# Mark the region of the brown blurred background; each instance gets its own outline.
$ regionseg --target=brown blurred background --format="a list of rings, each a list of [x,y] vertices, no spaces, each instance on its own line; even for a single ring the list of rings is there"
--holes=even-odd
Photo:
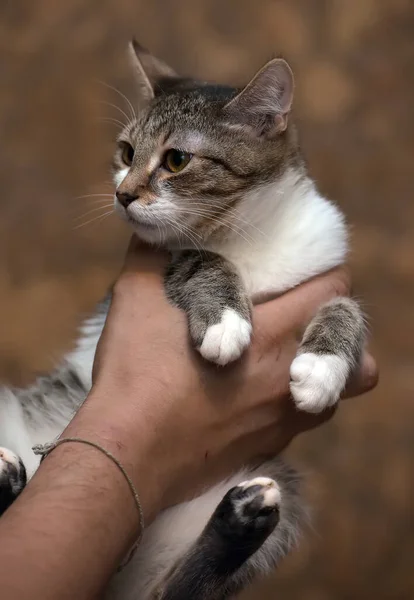
[[[116,124],[101,121],[107,117],[123,120],[123,114],[103,101],[128,109],[116,92],[96,82],[101,80],[134,97],[124,51],[131,33],[182,72],[226,82],[242,83],[271,55],[281,53],[290,60],[297,77],[296,113],[311,171],[324,193],[340,202],[353,226],[353,269],[356,295],[361,296],[373,326],[372,344],[381,367],[381,383],[377,390],[361,400],[346,403],[333,423],[298,440],[290,451],[291,458],[307,475],[309,493],[315,512],[315,528],[275,577],[250,591],[248,598],[297,600],[414,599],[414,510],[413,506],[414,460],[414,235],[413,113],[414,93],[414,3],[410,0],[182,0],[173,3],[166,0],[73,0],[69,2],[0,0],[0,140],[1,201],[0,206],[0,378],[16,382],[29,381],[36,372],[50,367],[72,343],[79,320],[94,306],[118,271],[129,235],[125,228],[95,202],[101,194],[112,192],[107,171]]]

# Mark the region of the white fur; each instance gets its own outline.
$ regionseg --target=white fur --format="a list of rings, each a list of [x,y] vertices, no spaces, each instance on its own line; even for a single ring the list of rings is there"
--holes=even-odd
[[[237,208],[237,222],[243,229],[244,238],[241,233],[229,233],[224,239],[214,240],[209,244],[209,249],[220,253],[236,266],[251,297],[256,302],[281,293],[312,277],[344,262],[347,252],[347,230],[342,213],[331,203],[318,193],[312,181],[308,178],[301,179],[294,171],[290,169],[280,182],[261,188],[241,201]]]
[[[128,168],[130,167],[127,167],[121,170],[120,170],[114,174],[114,182],[118,188],[127,175],[130,169]]]
[[[208,360],[216,363],[220,365],[225,365],[239,358],[250,342],[252,328],[250,323],[244,319],[233,309],[227,308],[224,311],[220,322],[211,326],[207,329],[202,343],[199,349],[202,356]]]
[[[345,386],[349,373],[349,365],[347,361],[339,356],[335,355],[319,355],[311,353],[303,353],[296,357],[292,363],[290,369],[291,382],[290,387],[293,398],[297,407],[301,410],[311,413],[318,413],[329,407],[334,405],[338,400]]]
[[[75,349],[71,352],[67,358],[68,362],[75,368],[77,373],[86,387],[90,387],[92,383],[92,367],[95,355],[97,343],[101,335],[105,322],[106,314],[99,314],[86,320],[82,326],[80,332],[80,337],[76,345]]]
[[[73,417],[73,411],[68,406],[54,398],[46,398],[43,408],[33,407],[28,403],[24,412],[19,395],[19,390],[13,390],[6,388],[0,388],[0,438],[2,446],[9,448],[21,458],[26,468],[28,479],[32,476],[39,464],[40,460],[32,451],[33,445],[47,443],[59,436],[63,430]],[[65,358],[65,362],[73,368],[86,387],[90,388],[93,361],[97,344],[105,322],[105,315],[101,314],[87,320],[82,327],[80,332],[81,336],[78,341],[75,349]]]
[[[244,491],[249,488],[259,486],[263,489],[259,490],[263,500],[263,506],[268,507],[272,506],[276,507],[280,505],[282,500],[280,488],[273,479],[265,477],[256,477],[252,479],[241,483],[236,487],[241,487]],[[246,503],[246,501],[250,501],[249,497],[240,500],[236,505],[236,510],[241,511]]]
[[[32,436],[25,419],[22,407],[18,399],[11,390],[3,387],[0,391],[1,400],[0,405],[0,438],[2,446],[8,448],[22,459],[29,477],[34,473],[38,466],[40,460],[32,453]],[[47,437],[48,432],[44,431]],[[43,426],[42,429],[48,429]]]
[[[267,487],[272,488],[276,488],[278,487],[276,483],[273,479],[266,477],[258,477],[241,482],[237,486],[247,490],[249,487],[256,486]]]
[[[20,466],[19,465],[19,460],[18,456],[6,448],[0,447],[0,475],[2,471],[2,470],[6,468],[6,464],[4,463],[8,463],[16,467]]]

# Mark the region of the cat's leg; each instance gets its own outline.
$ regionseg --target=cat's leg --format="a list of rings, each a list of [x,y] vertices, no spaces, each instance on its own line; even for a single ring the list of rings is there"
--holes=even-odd
[[[360,362],[366,336],[366,331],[363,314],[358,304],[349,298],[337,298],[322,306],[305,331],[300,347],[290,369],[291,382],[290,386],[292,395],[297,407],[307,412],[318,413],[337,402],[349,378]]]
[[[239,276],[232,265],[219,255],[209,252],[189,251],[179,252],[171,262],[166,273],[165,284],[169,299],[186,312],[188,318],[191,337],[194,344],[204,358],[217,364],[224,365],[240,357],[245,348],[249,345],[252,331],[251,322],[251,308],[250,301]]]
[[[197,541],[151,597],[162,600],[223,600],[243,588],[257,571],[254,565],[249,565],[248,561],[259,549],[277,527],[280,519],[281,493],[277,483],[268,477],[258,477],[245,482],[229,490],[217,507]]]
[[[0,391],[0,504],[0,517],[17,497],[26,485],[27,479],[35,470],[39,461],[32,451],[31,442],[24,419],[22,408],[17,398],[11,389],[2,387]]]
[[[0,447],[0,517],[17,497],[26,485],[26,470],[20,458],[10,450]]]
[[[24,409],[22,403],[12,389],[1,387],[0,390],[0,446],[8,448],[21,459],[25,467],[27,475],[29,479],[37,469],[39,464],[39,458],[32,451],[33,442],[30,435],[27,423],[24,416]]]

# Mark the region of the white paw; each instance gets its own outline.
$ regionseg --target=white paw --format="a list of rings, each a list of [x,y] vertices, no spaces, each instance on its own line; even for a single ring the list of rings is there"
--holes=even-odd
[[[322,411],[326,408],[334,405],[339,399],[340,395],[344,388],[349,374],[349,367],[346,360],[336,355],[319,355],[311,353],[305,353],[296,357],[292,363],[290,369],[290,378],[291,376],[290,388],[293,398],[298,409],[311,413],[318,413]]]
[[[16,468],[20,467],[19,466],[19,460],[18,456],[6,448],[0,447],[0,474],[7,466],[7,464],[9,464]]]
[[[232,309],[227,308],[224,311],[220,322],[207,328],[203,341],[199,349],[202,356],[207,360],[221,365],[225,365],[230,362],[234,361],[240,357],[245,349],[250,343],[252,328],[250,323],[240,316]]]
[[[273,479],[265,477],[257,477],[255,478],[241,483],[236,487],[241,488],[245,491],[252,487],[259,486],[261,488],[260,492],[262,496],[263,501],[262,506],[271,506],[280,505],[281,501],[281,494],[280,489],[276,482]]]

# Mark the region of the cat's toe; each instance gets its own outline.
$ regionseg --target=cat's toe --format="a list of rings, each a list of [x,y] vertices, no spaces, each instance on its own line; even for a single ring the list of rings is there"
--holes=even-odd
[[[220,365],[224,365],[238,359],[249,344],[251,339],[252,327],[249,321],[240,316],[235,310],[229,308],[224,311],[220,322],[208,327],[206,331],[202,342],[199,351],[205,359]]]
[[[9,507],[26,485],[26,470],[20,458],[8,449],[0,447],[0,515]]]
[[[279,519],[279,514],[281,502],[281,493],[278,485],[274,480],[266,477],[258,477],[251,480],[244,482],[233,488],[230,493],[235,515],[236,515],[240,523],[254,525],[260,527],[269,522],[275,527]]]
[[[298,409],[311,413],[317,413],[321,412],[328,407],[333,406],[339,399],[341,393],[344,389],[349,372],[349,367],[346,360],[336,355],[319,355],[312,353],[303,353],[295,358],[290,367],[290,378],[291,376],[290,388],[293,398]]]

